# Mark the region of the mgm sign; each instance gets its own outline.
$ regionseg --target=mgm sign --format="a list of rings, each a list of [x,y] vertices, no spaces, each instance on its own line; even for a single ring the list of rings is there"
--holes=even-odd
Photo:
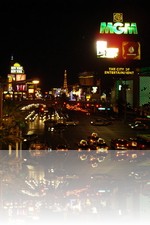
[[[135,22],[128,23],[127,21],[127,23],[123,23],[123,14],[121,13],[114,13],[113,16],[113,21],[115,22],[101,22],[100,25],[100,34],[138,34],[137,25]]]
[[[101,22],[100,25],[100,37],[98,41],[97,39],[96,46],[97,54],[97,58],[113,58],[135,60],[140,60],[141,58],[141,54],[140,43],[141,42],[135,41],[135,35],[139,34],[138,33],[137,24],[134,22],[129,23],[129,22],[124,23],[123,20],[123,14],[121,13],[114,13],[113,16],[113,22]],[[128,38],[124,39],[122,35],[130,35],[130,39]],[[134,37],[134,41],[131,41],[131,37]]]

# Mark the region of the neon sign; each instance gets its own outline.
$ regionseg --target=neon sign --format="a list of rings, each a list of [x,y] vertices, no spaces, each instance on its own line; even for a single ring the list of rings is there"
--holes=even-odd
[[[138,34],[137,26],[136,23],[126,23],[118,22],[114,23],[110,22],[106,23],[107,22],[101,22],[100,27],[100,33],[102,34],[106,33],[104,34]]]
[[[138,34],[137,24],[134,22],[130,22],[132,23],[126,22],[124,23],[123,17],[123,13],[113,13],[113,21],[111,22],[101,22],[100,25],[100,31],[99,29],[100,36],[99,40],[97,40],[96,44],[97,58],[121,59],[134,60],[140,60],[141,58],[141,47],[140,42],[135,40],[135,36],[134,37],[134,41],[130,40],[132,39],[127,40],[123,40],[123,38],[120,38],[123,34],[133,36]]]
[[[123,13],[113,13],[113,22],[101,22],[100,25],[100,33],[102,34],[106,33],[104,34],[119,34],[117,35],[122,34],[138,34],[137,26],[135,22],[129,23],[130,22],[123,23]]]
[[[105,69],[104,74],[119,75],[134,75],[134,71],[132,70],[128,67],[129,68],[119,67],[109,67],[108,70],[106,70]]]

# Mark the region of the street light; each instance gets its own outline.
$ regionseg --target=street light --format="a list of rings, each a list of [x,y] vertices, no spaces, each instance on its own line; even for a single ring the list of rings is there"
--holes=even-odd
[[[33,80],[32,83],[36,85],[37,84],[39,84],[39,80]]]

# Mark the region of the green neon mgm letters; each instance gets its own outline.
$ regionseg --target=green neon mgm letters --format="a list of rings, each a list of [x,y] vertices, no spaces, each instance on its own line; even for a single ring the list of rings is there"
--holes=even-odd
[[[111,33],[109,34],[115,34],[113,33],[118,34],[138,34],[137,26],[136,23],[124,23],[124,24],[120,22],[115,23],[113,24],[112,22],[108,22],[106,25],[106,22],[101,22],[100,27],[100,33],[103,34],[103,33],[107,34]]]

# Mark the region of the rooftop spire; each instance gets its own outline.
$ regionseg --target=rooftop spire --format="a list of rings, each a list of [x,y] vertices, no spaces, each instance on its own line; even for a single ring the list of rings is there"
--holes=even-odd
[[[68,94],[68,90],[67,79],[67,70],[65,70],[64,73],[64,80],[63,89],[65,90],[66,94]]]
[[[15,60],[14,59],[13,55],[11,55],[11,61]]]

